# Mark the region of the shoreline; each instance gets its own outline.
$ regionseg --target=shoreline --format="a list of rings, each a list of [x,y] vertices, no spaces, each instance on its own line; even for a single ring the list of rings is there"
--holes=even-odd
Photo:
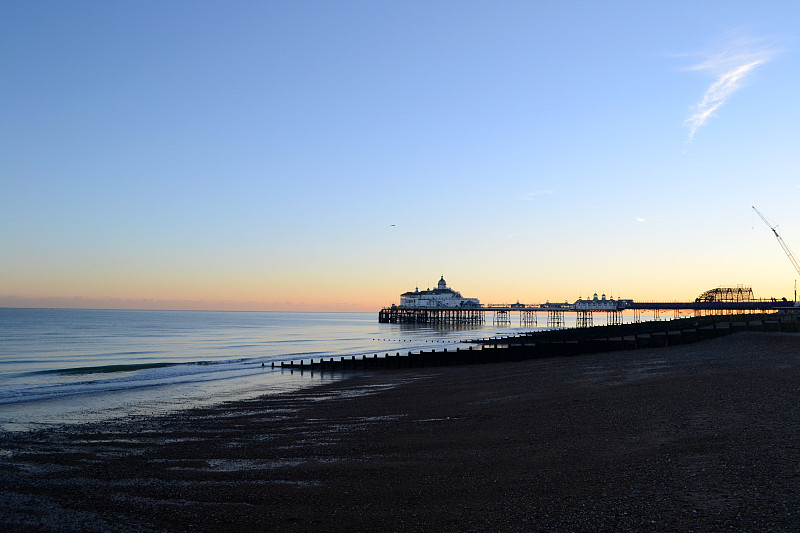
[[[76,310],[56,313],[34,309],[4,309],[0,315],[0,337],[4,339],[0,361],[0,429],[34,427],[45,421],[57,424],[65,418],[80,420],[85,416],[96,417],[98,411],[108,411],[111,417],[129,412],[131,403],[136,403],[133,410],[143,412],[209,403],[220,399],[233,399],[234,389],[239,388],[244,396],[255,396],[268,387],[280,389],[285,380],[303,387],[322,378],[302,379],[295,373],[270,373],[272,362],[313,357],[330,359],[388,352],[454,348],[466,337],[487,334],[482,330],[388,327],[377,324],[373,313],[249,313],[233,316],[228,313],[149,312],[111,312],[99,310]],[[496,331],[513,335],[513,329]]]
[[[743,333],[686,345],[488,365],[383,371],[292,392],[165,415],[21,433],[0,433],[0,521],[6,530],[167,531],[248,529],[253,530],[532,530],[555,531],[584,530],[793,530],[800,527],[800,468],[797,463],[800,420],[800,334]]]
[[[342,379],[340,375],[303,375],[277,369],[257,368],[255,373],[198,382],[151,384],[134,387],[102,390],[86,393],[79,391],[58,396],[29,399],[18,402],[0,403],[0,432],[16,432],[57,430],[65,426],[80,426],[90,422],[96,425],[112,424],[116,421],[147,416],[156,417],[180,413],[193,408],[222,405],[239,400],[246,400],[308,388]]]

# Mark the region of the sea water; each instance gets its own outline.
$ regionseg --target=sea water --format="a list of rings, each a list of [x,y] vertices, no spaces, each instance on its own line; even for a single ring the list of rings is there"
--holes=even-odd
[[[129,416],[149,415],[303,388],[347,377],[339,373],[310,373],[280,369],[280,362],[377,354],[411,352],[452,347],[471,339],[508,335],[542,328],[494,327],[488,315],[486,324],[463,328],[437,328],[415,325],[378,323],[377,313],[310,313],[42,309],[0,308],[0,430],[16,430]]]

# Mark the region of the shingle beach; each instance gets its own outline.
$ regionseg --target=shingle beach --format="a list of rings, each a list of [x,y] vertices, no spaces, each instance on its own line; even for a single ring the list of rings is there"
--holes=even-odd
[[[614,531],[800,531],[800,334],[739,333],[689,345],[500,364],[359,373],[348,380],[296,392],[167,415],[0,435],[0,527],[6,531]]]

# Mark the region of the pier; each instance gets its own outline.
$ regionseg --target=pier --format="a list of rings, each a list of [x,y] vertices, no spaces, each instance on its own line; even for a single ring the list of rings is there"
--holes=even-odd
[[[630,314],[634,323],[643,322],[649,315],[651,320],[660,321],[663,313],[677,319],[687,312],[695,316],[727,315],[745,313],[767,313],[793,309],[798,310],[796,302],[781,298],[755,299],[751,287],[740,285],[736,287],[721,287],[705,291],[692,302],[638,302],[628,299],[606,299],[605,294],[599,299],[596,293],[592,299],[580,299],[573,303],[560,303],[495,305],[467,305],[459,307],[449,307],[394,305],[381,309],[379,316],[379,323],[405,323],[439,325],[484,324],[488,313],[492,313],[494,326],[512,326],[512,315],[517,315],[519,326],[539,326],[539,314],[546,317],[544,324],[547,328],[556,329],[564,327],[566,314],[574,314],[576,327],[583,328],[595,326],[595,314],[605,317],[605,325],[623,325],[623,314]]]
[[[396,306],[381,309],[379,313],[379,323],[390,323],[442,325],[481,324],[486,322],[486,313],[494,313],[494,325],[512,325],[512,316],[516,315],[520,326],[538,326],[540,322],[548,328],[556,328],[563,327],[565,314],[575,314],[577,327],[590,327],[595,325],[595,315],[604,316],[606,325],[622,324],[623,313],[629,313],[633,318],[633,322],[642,322],[648,316],[657,321],[662,319],[665,313],[679,319],[681,312],[689,312],[696,316],[725,315],[744,313],[774,312],[794,309],[794,303],[780,300],[728,302],[652,302],[632,303],[617,308],[599,309],[581,309],[572,304],[550,307],[545,305],[513,306],[484,306],[468,309],[432,308],[407,308]],[[540,320],[539,315],[543,316],[545,320]]]

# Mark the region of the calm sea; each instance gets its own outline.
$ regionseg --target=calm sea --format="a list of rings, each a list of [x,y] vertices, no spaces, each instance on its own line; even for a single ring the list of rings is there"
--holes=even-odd
[[[146,415],[297,389],[339,379],[341,375],[303,373],[271,368],[272,362],[369,354],[396,353],[453,346],[465,340],[528,331],[533,328],[493,327],[489,318],[486,325],[469,329],[439,329],[410,325],[378,324],[377,313],[316,313],[18,309],[0,308],[0,430],[14,430],[127,416]]]

